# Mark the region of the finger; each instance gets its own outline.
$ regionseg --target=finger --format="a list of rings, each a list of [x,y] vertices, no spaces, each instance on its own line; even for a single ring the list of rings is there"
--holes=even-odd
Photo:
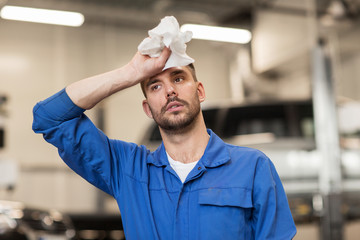
[[[165,64],[169,57],[171,53],[171,52],[170,48],[166,47],[165,46],[161,53],[159,57],[159,61],[163,63],[164,64]]]

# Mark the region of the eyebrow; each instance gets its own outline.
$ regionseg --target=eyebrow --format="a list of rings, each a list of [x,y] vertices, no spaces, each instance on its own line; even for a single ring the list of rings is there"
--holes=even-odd
[[[181,69],[177,70],[175,70],[169,74],[171,75],[169,76],[172,76],[185,73],[185,71]]]

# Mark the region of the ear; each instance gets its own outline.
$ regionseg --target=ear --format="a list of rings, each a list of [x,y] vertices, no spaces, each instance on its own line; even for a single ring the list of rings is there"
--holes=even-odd
[[[200,103],[201,102],[203,102],[204,101],[206,97],[205,94],[205,90],[203,84],[201,82],[197,82],[197,90]]]
[[[148,104],[147,100],[143,100],[142,104],[143,108],[143,109],[145,113],[149,118],[153,118],[150,108],[149,104]]]

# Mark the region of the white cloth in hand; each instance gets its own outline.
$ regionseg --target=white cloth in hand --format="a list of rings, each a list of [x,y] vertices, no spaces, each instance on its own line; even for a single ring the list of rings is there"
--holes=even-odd
[[[186,43],[190,41],[192,37],[192,32],[188,31],[184,32],[180,32],[179,24],[174,16],[168,16],[163,18],[158,26],[148,31],[149,37],[146,38],[139,44],[138,49],[140,53],[144,55],[148,55],[151,57],[158,57],[162,51],[165,46],[170,48],[171,54],[167,61],[165,66],[163,70],[173,67],[180,66],[185,66],[189,64],[194,62],[194,60],[186,54]]]

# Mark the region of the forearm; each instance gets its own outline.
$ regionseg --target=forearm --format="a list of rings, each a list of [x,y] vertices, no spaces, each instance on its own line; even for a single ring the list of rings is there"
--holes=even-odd
[[[85,109],[89,109],[93,107],[103,99],[119,91],[137,84],[142,81],[162,71],[163,68],[170,54],[170,50],[165,47],[160,56],[156,58],[151,58],[148,56],[144,56],[137,52],[130,62],[122,67],[114,70],[78,81],[66,87],[66,91],[71,100],[79,107]]]
[[[135,77],[128,65],[123,66],[123,67],[104,73],[81,80],[73,83],[66,87],[66,91],[71,100],[78,106],[84,109],[90,109],[102,100],[107,97],[115,93],[131,86],[135,85],[138,81],[132,79]]]

